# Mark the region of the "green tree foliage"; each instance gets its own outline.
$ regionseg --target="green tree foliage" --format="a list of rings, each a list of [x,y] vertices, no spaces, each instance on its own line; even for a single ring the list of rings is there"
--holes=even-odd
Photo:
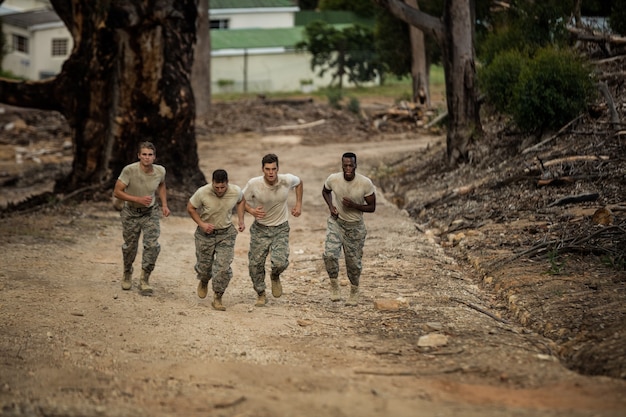
[[[519,78],[513,89],[513,98],[510,106],[513,117],[518,127],[525,131],[536,131],[559,128],[584,111],[594,91],[590,67],[579,57],[569,50],[562,50],[551,47],[547,47],[538,51],[535,57],[525,65],[521,69]]]
[[[375,5],[373,1],[361,0],[319,0],[318,6],[320,10],[352,11],[359,16],[364,17],[373,17],[375,13]]]
[[[315,10],[318,6],[318,0],[299,0],[298,3],[300,10]]]
[[[485,36],[479,39],[477,52],[480,60],[483,64],[489,64],[498,53],[511,49],[532,54],[533,51],[548,45],[566,45],[569,38],[565,26],[569,19],[574,7],[574,0],[545,0],[540,2],[529,0],[521,0],[511,4],[510,8],[492,12],[489,16],[485,16],[483,24],[491,29]]]
[[[488,102],[495,106],[495,108],[503,112],[507,112],[510,110],[513,97],[513,92],[518,80],[523,67],[528,64],[528,57],[517,50],[511,50],[498,54],[488,66],[479,68],[478,73],[479,88],[486,94]]]
[[[620,0],[584,0],[581,5],[581,16],[597,16],[608,17],[611,13],[611,11]]]
[[[409,34],[409,25],[399,20],[386,9],[381,9],[377,14],[374,32],[375,42],[375,47],[381,62],[384,65],[385,73],[389,72],[399,78],[401,78],[411,73],[412,58],[410,53],[411,49]]]
[[[626,36],[626,0],[613,0],[613,7],[609,18],[609,22],[612,30],[617,33]]]
[[[374,48],[374,38],[372,30],[360,25],[350,26],[340,29],[321,21],[314,21],[305,27],[305,40],[295,45],[299,50],[306,49],[312,54],[311,65],[312,70],[318,70],[318,74],[321,78],[330,71],[332,79],[330,84],[342,87],[344,77],[347,77],[349,81],[357,85],[361,83],[374,80],[380,72],[380,66]]]
[[[482,66],[478,71],[478,84],[490,103],[499,111],[511,115],[520,129],[529,132],[559,128],[585,110],[587,103],[592,97],[594,89],[589,64],[568,49],[565,25],[573,9],[573,1],[557,2],[549,0],[542,2],[519,1],[509,10],[491,15],[493,30],[479,47]]]
[[[406,76],[411,74],[411,65],[412,63],[409,25],[393,16],[386,8],[378,8],[376,12],[376,22],[374,30],[375,43],[377,54],[385,73],[389,73],[399,78]],[[441,62],[441,49],[433,37],[427,33],[425,35],[425,46],[428,63],[435,64]],[[441,13],[441,1],[437,0],[421,0],[419,3],[421,9],[423,3],[430,14]]]

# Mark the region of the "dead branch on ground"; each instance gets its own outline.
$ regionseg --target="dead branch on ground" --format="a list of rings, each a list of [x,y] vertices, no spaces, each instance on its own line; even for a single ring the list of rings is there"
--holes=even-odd
[[[564,197],[553,202],[546,207],[551,207],[568,204],[584,202],[597,200],[599,197],[599,193],[586,193],[577,195]]]
[[[617,263],[626,261],[623,248],[626,247],[626,221],[620,224],[604,227],[586,236],[580,235],[568,238],[561,238],[549,240],[545,239],[534,246],[505,259],[499,260],[491,264],[488,269],[491,273],[503,265],[507,265],[516,260],[525,256],[532,257],[544,253],[548,253],[552,256],[568,252],[591,253],[601,253],[610,256]]]
[[[452,298],[449,300],[454,301],[463,304],[473,309],[490,317],[495,320],[505,324],[511,324],[506,320],[501,318],[472,303],[456,298]]]
[[[543,146],[548,143],[557,138],[576,122],[584,116],[581,114],[569,122],[553,135],[537,144],[523,150],[521,154],[525,154],[530,152],[535,151]]]

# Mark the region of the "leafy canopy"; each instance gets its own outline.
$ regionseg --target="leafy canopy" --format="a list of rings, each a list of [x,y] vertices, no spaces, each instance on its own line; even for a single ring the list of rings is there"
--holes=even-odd
[[[305,40],[297,44],[296,48],[300,50],[307,50],[312,54],[311,69],[321,77],[330,72],[332,78],[329,85],[342,87],[344,77],[357,86],[361,83],[375,80],[379,73],[379,65],[374,47],[374,36],[372,30],[358,24],[339,28],[321,21],[313,21],[305,27]]]

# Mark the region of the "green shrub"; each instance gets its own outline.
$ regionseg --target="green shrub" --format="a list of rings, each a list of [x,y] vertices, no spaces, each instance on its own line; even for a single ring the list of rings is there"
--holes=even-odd
[[[10,71],[0,69],[0,77],[9,79],[14,80],[19,80],[24,81],[28,80],[26,78],[21,76],[17,76],[13,73]]]
[[[532,50],[536,49],[536,46],[531,44],[521,31],[508,28],[510,29],[502,30],[497,32],[489,33],[483,41],[479,44],[477,52],[481,62],[485,65],[490,65],[497,56],[503,53],[514,49],[522,51],[525,50]]]
[[[518,81],[522,68],[528,63],[528,58],[516,50],[510,50],[497,55],[490,64],[479,69],[477,74],[479,85],[482,91],[487,97],[487,101],[493,105],[500,112],[508,112],[512,98],[514,89]]]
[[[351,112],[358,115],[360,112],[360,104],[359,100],[355,97],[351,97],[347,106],[347,109]]]
[[[226,87],[233,86],[235,82],[231,79],[218,79],[217,82],[218,86],[221,87]]]
[[[586,63],[572,52],[567,50],[558,50],[551,47],[539,50],[535,58],[526,65],[522,67],[518,81],[514,88],[512,101],[510,105],[513,118],[520,129],[528,132],[561,127],[585,110],[587,102],[591,99],[594,90],[590,69]]]
[[[609,19],[609,23],[612,30],[617,33],[622,35],[626,35],[626,0],[615,0],[613,4],[612,10]]]
[[[329,102],[330,106],[336,109],[342,108],[340,103],[343,98],[343,93],[341,89],[339,88],[328,88],[326,91],[326,96]]]

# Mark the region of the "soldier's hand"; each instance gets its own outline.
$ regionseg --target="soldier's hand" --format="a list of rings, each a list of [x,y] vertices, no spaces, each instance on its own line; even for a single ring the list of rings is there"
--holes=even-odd
[[[141,204],[146,207],[148,207],[151,205],[152,201],[152,197],[150,196],[144,196],[138,198],[137,203]]]
[[[265,217],[266,213],[263,209],[263,208],[264,207],[260,206],[254,209],[254,217],[258,219],[261,219]]]

